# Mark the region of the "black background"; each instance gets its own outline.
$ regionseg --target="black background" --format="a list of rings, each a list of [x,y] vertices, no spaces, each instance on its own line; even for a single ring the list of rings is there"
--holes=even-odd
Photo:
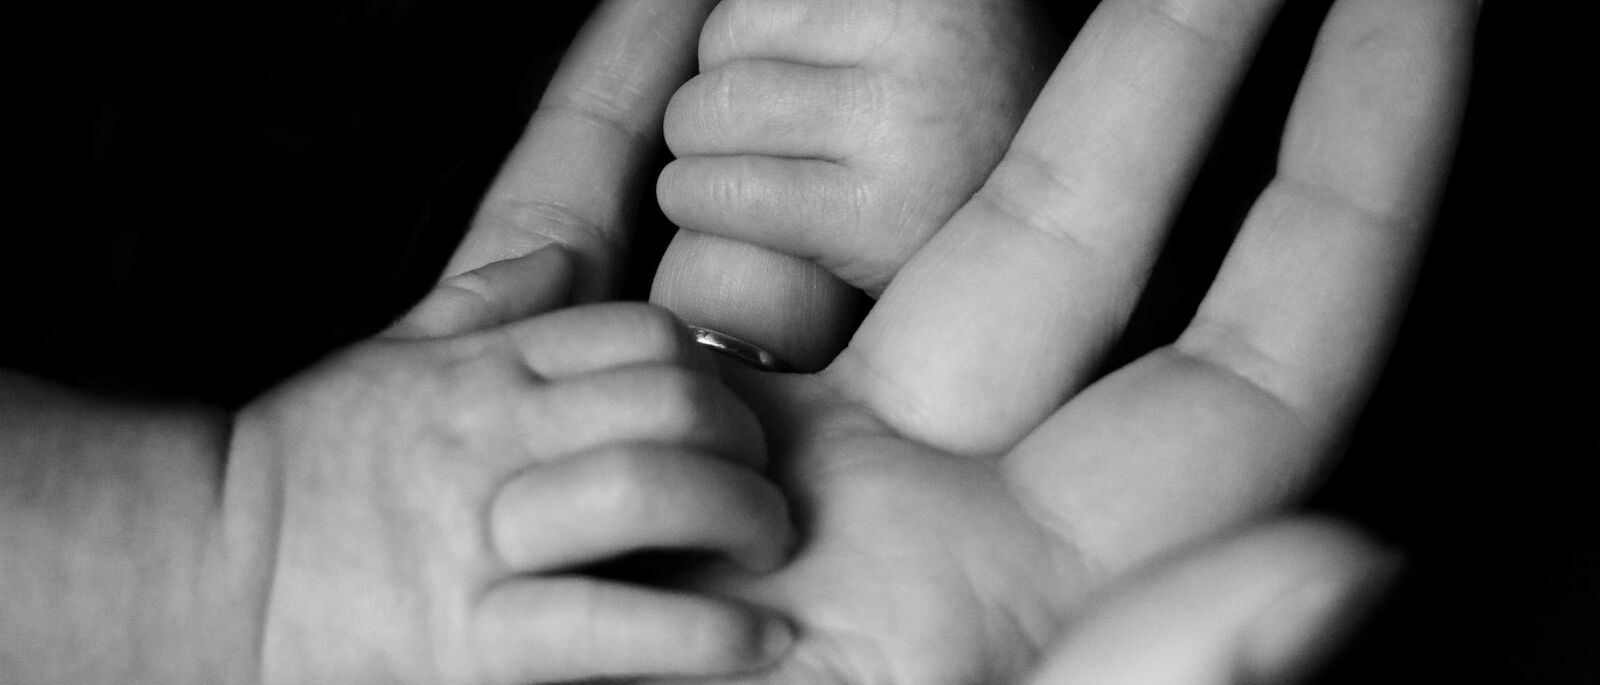
[[[382,327],[433,281],[588,3],[253,0],[186,5],[89,1],[25,9],[11,21],[22,39],[9,109],[21,116],[8,147],[19,182],[0,244],[0,364],[99,390],[237,404],[335,346]],[[1461,151],[1416,296],[1387,372],[1350,442],[1349,455],[1311,505],[1353,520],[1407,553],[1411,569],[1392,596],[1323,682],[1600,683],[1600,590],[1597,586],[1600,343],[1591,219],[1576,211],[1586,201],[1551,160],[1582,155],[1557,118],[1572,103],[1528,76],[1560,68],[1541,3],[1493,3],[1486,9]],[[1271,146],[1325,2],[1291,2],[1248,82],[1114,363],[1171,338],[1216,266],[1237,217],[1270,173]],[[647,207],[640,242],[658,249],[671,229]],[[1056,15],[1070,32],[1093,3],[1061,3]],[[642,258],[629,292],[643,296],[650,260]]]

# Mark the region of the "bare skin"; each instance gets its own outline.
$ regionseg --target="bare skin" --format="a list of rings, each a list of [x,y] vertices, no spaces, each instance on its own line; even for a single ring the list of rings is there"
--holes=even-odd
[[[865,295],[876,299],[908,258],[974,193],[1002,155],[1062,49],[1054,24],[1029,0],[878,0],[835,2],[796,0],[724,0],[710,16],[700,39],[700,73],[677,91],[666,114],[665,139],[677,158],[661,172],[656,194],[667,216],[684,229],[675,236],[656,274],[651,299],[694,323],[750,339],[807,371],[822,368],[843,346],[860,318]]]
[[[664,314],[602,308],[541,315],[568,290],[530,274],[562,272],[533,250],[554,241],[573,246],[577,297],[601,297],[621,247],[630,181],[641,179],[650,131],[683,71],[672,56],[699,23],[678,13],[686,5],[619,1],[603,4],[600,41],[582,41],[491,200],[445,284],[392,334],[338,356],[234,417],[96,403],[44,385],[5,377],[4,597],[0,645],[8,675],[31,682],[507,682],[612,675],[706,676],[715,682],[928,684],[1014,681],[1081,618],[1088,596],[1125,580],[1144,562],[1284,505],[1311,481],[1365,397],[1397,321],[1452,149],[1476,4],[1446,0],[1340,0],[1328,19],[1285,136],[1278,177],[1261,197],[1191,327],[1175,343],[1098,380],[1088,374],[1117,332],[1226,99],[1277,3],[1108,0],[1076,41],[988,181],[899,271],[847,350],[817,375],[731,374],[728,379],[764,428],[703,370]],[[673,589],[568,582],[573,563],[661,545],[710,549],[726,559]],[[787,520],[758,471],[760,443],[798,524],[799,544],[787,566]],[[581,412],[615,440],[549,430],[540,412]],[[605,503],[568,547],[540,537],[594,502]],[[626,343],[604,354],[592,343],[617,315]],[[664,528],[634,507],[642,500],[687,516]],[[628,496],[568,499],[548,481]],[[798,634],[769,639],[772,613],[786,615]],[[587,463],[630,463],[645,471],[581,469]],[[659,493],[636,486],[685,473]],[[619,391],[594,388],[640,370]],[[764,533],[726,522],[763,521]]]
[[[566,160],[559,174],[517,185],[524,207],[567,210],[523,214],[461,268],[383,336],[339,352],[233,415],[191,407],[150,406],[75,393],[48,383],[0,373],[0,665],[6,682],[211,684],[406,683],[519,684],[641,674],[722,675],[759,669],[785,651],[793,639],[789,623],[768,610],[721,598],[638,586],[587,572],[589,565],[646,550],[708,551],[754,570],[769,570],[788,558],[794,537],[784,496],[761,474],[766,458],[764,435],[749,408],[718,381],[712,364],[670,312],[638,302],[563,308],[574,293],[604,290],[604,274],[588,267],[615,259],[606,240],[573,232],[575,217],[624,217],[643,180],[650,136],[628,137],[603,117],[619,112],[657,127],[669,95],[690,69],[693,41],[710,3],[605,2],[565,63],[522,147]],[[529,235],[561,235],[575,241],[572,250],[534,240]]]
[[[1284,685],[1301,682],[1358,622],[1395,576],[1399,557],[1337,522],[1308,518],[1292,518],[1263,523],[1177,550],[1133,574],[1090,602],[1059,644],[1051,647],[1048,658],[1025,682],[1029,685],[1253,685]]]
[[[784,562],[793,539],[783,495],[759,473],[766,463],[762,432],[751,412],[718,381],[709,361],[671,314],[648,305],[616,303],[564,309],[476,310],[488,316],[459,331],[426,322],[429,311],[459,311],[457,288],[533,307],[562,303],[572,268],[560,265],[560,247],[494,265],[449,280],[391,334],[343,352],[248,406],[235,418],[224,517],[233,524],[274,542],[269,593],[260,607],[263,683],[362,682],[384,675],[400,682],[521,683],[649,673],[719,674],[759,666],[788,647],[787,623],[741,605],[590,577],[582,568],[640,550],[690,549],[725,555],[754,570],[769,570]]]
[[[980,191],[901,269],[848,347],[828,368],[811,376],[742,374],[729,379],[750,400],[770,432],[777,474],[798,512],[804,541],[793,563],[770,575],[716,569],[689,586],[746,599],[794,616],[801,634],[791,655],[768,673],[716,682],[783,684],[1013,682],[1074,619],[1085,597],[1167,550],[1284,507],[1314,481],[1369,391],[1403,307],[1450,160],[1465,86],[1475,2],[1342,0],[1327,18],[1283,139],[1278,176],[1261,195],[1193,322],[1177,341],[1098,380],[1090,375],[1124,320],[1231,93],[1278,4],[1267,0],[1227,3],[1114,0],[1102,4],[1066,55],[1003,159]]]

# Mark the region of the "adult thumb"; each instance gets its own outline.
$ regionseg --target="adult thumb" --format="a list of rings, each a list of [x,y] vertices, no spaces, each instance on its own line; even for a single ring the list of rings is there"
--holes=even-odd
[[[1048,654],[1027,685],[1284,685],[1302,680],[1343,640],[1381,595],[1399,569],[1399,558],[1348,526],[1325,519],[1297,518],[1261,525],[1220,540],[1208,541],[1136,571],[1091,603],[1082,620]]]

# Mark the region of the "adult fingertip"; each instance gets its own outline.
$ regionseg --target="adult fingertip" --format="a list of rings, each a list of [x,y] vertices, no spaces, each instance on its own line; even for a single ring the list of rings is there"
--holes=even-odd
[[[1398,552],[1368,545],[1359,556],[1350,558],[1342,567],[1292,586],[1270,601],[1261,612],[1241,633],[1236,653],[1242,682],[1277,683],[1300,682],[1333,655],[1375,611],[1403,571],[1403,558]]]

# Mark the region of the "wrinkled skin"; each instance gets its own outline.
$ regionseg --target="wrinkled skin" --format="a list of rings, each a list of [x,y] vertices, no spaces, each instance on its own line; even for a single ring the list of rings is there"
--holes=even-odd
[[[726,0],[713,11],[700,38],[700,74],[677,91],[666,113],[665,139],[678,159],[662,170],[656,194],[667,216],[681,227],[659,267],[651,298],[689,320],[751,339],[808,370],[820,368],[842,347],[859,314],[856,289],[876,298],[913,253],[971,196],[998,162],[1063,47],[1056,25],[1030,0],[880,0],[833,2],[795,0]]]
[[[1227,3],[1114,0],[1102,3],[1061,63],[1003,159],[980,190],[905,264],[838,359],[812,377],[746,373],[728,380],[756,409],[768,431],[777,478],[796,508],[803,542],[791,564],[768,576],[716,568],[683,581],[691,588],[746,599],[791,615],[801,634],[789,657],[761,675],[713,681],[769,685],[855,684],[946,685],[1017,682],[1051,641],[1070,626],[1083,601],[1152,558],[1284,507],[1315,481],[1367,394],[1395,328],[1448,165],[1461,105],[1475,8],[1462,2],[1341,0],[1327,18],[1285,132],[1278,177],[1263,191],[1191,325],[1177,340],[1102,378],[1093,375],[1108,343],[1118,335],[1230,98],[1279,4],[1268,0]]]
[[[754,683],[961,683],[1006,682],[1031,665],[1090,582],[1084,558],[1070,541],[1044,525],[1018,498],[1019,490],[992,462],[955,455],[896,437],[861,407],[842,398],[824,379],[812,377],[744,378],[741,387],[758,384],[764,407],[783,409],[785,417],[765,416],[794,431],[777,439],[787,446],[774,463],[807,540],[789,565],[764,577],[725,566],[695,581],[695,587],[733,595],[788,613],[800,624],[800,642],[779,668]]]
[[[791,652],[769,671],[716,682],[804,685],[819,683],[926,685],[1016,682],[1042,650],[1073,622],[1083,600],[1172,549],[1281,508],[1309,486],[1363,403],[1399,318],[1454,145],[1475,6],[1446,0],[1340,0],[1328,16],[1285,131],[1277,176],[1262,193],[1189,328],[1176,341],[1101,379],[1093,374],[1127,318],[1216,128],[1279,2],[1105,0],[1078,36],[990,177],[929,237],[912,233],[906,260],[843,353],[815,376],[732,373],[725,379],[752,405],[767,432],[773,475],[796,513],[800,542],[792,562],[770,575],[717,566],[678,579],[684,589],[741,599],[788,615],[799,632]],[[699,292],[747,292],[726,284],[777,279],[776,313],[813,311],[786,283],[815,283],[773,264],[771,250],[743,263],[711,254],[673,278],[705,280]],[[509,183],[515,203],[582,208],[595,185],[527,172],[580,200],[561,202]],[[750,230],[723,240],[743,259],[781,232],[735,219]],[[492,231],[473,245],[513,253],[529,241],[562,240],[557,232],[502,244]],[[572,225],[616,230],[615,213],[574,214]],[[732,193],[712,213],[739,219],[746,206]],[[784,258],[806,262],[820,252],[783,244]],[[518,152],[512,170],[537,169],[541,157]],[[648,127],[631,118],[601,131],[642,131]],[[628,108],[600,108],[588,116],[603,123]],[[820,242],[850,242],[851,235],[821,231]]]

